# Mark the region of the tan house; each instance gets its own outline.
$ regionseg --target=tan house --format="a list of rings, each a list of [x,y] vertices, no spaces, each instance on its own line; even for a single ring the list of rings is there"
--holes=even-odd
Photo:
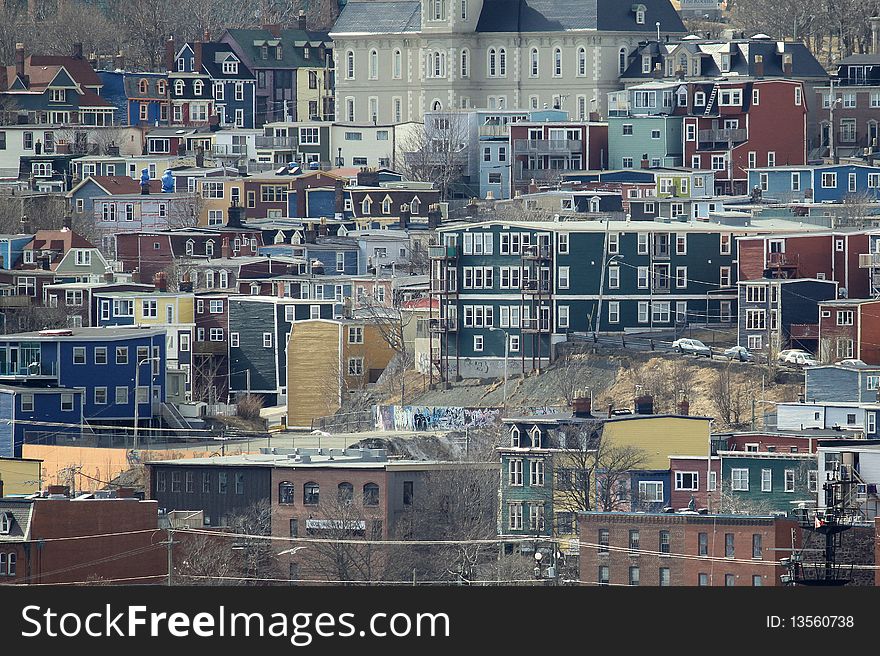
[[[287,348],[288,426],[310,426],[315,418],[334,414],[343,404],[345,395],[376,382],[394,355],[374,320],[332,320],[317,319],[294,322]]]

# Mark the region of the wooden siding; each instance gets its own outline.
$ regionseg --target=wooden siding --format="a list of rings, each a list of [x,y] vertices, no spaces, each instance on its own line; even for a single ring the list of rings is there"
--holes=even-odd
[[[317,417],[332,414],[339,408],[339,383],[341,324],[327,321],[305,321],[293,325],[288,351],[288,426],[310,426],[313,419]]]

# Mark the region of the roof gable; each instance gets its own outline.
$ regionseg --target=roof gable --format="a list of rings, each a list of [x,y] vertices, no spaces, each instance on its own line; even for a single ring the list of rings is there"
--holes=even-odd
[[[72,78],[68,72],[64,67],[60,67],[55,75],[47,86],[52,87],[77,88],[77,83]]]

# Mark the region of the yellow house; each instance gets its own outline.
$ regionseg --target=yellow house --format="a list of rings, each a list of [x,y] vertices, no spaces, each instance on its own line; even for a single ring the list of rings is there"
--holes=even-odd
[[[2,496],[15,495],[27,495],[41,491],[42,473],[42,460],[37,459],[15,458],[0,457],[0,481],[2,481]]]
[[[299,121],[312,120],[333,120],[332,106],[333,91],[329,83],[328,68],[322,67],[301,67],[296,70],[296,116]]]
[[[710,426],[711,418],[705,417],[670,415],[642,415],[634,414],[609,417],[604,423],[602,434],[603,440],[608,440],[616,446],[631,446],[641,449],[644,453],[645,458],[639,469],[646,470],[661,470],[669,468],[669,454],[698,455],[708,455],[710,447]]]
[[[245,195],[243,178],[237,177],[218,177],[209,177],[195,178],[196,193],[199,199],[199,212],[198,225],[205,226],[224,225],[228,219],[228,207],[234,203],[243,207]]]
[[[288,426],[310,426],[315,418],[334,414],[343,405],[343,396],[349,391],[361,389],[376,381],[390,361],[394,354],[374,322],[367,321],[314,319],[295,322],[290,333],[287,352],[288,414]]]

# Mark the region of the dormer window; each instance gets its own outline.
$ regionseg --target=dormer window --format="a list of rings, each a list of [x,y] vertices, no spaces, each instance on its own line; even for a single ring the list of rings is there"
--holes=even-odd
[[[520,432],[517,426],[514,425],[511,429],[510,433],[511,445],[513,447],[520,447]]]
[[[165,95],[166,91],[166,84],[165,80],[159,80],[157,83],[157,94],[160,95]]]
[[[642,73],[647,74],[651,73],[652,69],[652,57],[649,55],[642,55]]]
[[[266,60],[268,59],[268,46],[264,44],[264,45],[261,46],[261,59]]]
[[[369,215],[370,213],[372,201],[368,195],[362,202],[362,215]]]
[[[66,98],[66,93],[64,89],[50,89],[50,102],[57,103],[61,103],[65,102]]]
[[[184,96],[185,82],[181,79],[175,80],[175,95],[180,96]]]
[[[634,11],[636,24],[640,25],[644,25],[646,21],[646,6],[642,4],[636,4],[631,6],[633,13]]]
[[[204,83],[200,80],[195,80],[193,86],[194,94],[197,96],[201,96],[203,93]]]
[[[184,72],[186,67],[185,64],[185,59],[183,58],[178,58],[177,61],[177,71],[180,72]]]
[[[276,60],[280,60],[279,61],[283,59],[283,54],[282,45],[279,43],[276,47]]]
[[[416,196],[411,202],[410,207],[411,215],[418,215],[420,208],[420,201]]]
[[[229,75],[234,75],[238,74],[238,61],[223,61],[223,73]]]
[[[307,46],[303,48],[303,58],[305,59],[309,59],[310,57],[310,50],[308,46]]]
[[[193,255],[194,251],[194,244],[195,246],[194,240],[191,239],[186,241],[185,248],[185,254],[189,256]]]
[[[730,62],[731,64],[730,54],[726,53],[721,53],[721,72],[730,72]]]
[[[541,448],[541,437],[542,437],[540,428],[538,426],[534,426],[529,432],[531,443],[531,448]]]
[[[0,534],[6,535],[10,533],[14,519],[11,513],[5,512],[0,514]]]

